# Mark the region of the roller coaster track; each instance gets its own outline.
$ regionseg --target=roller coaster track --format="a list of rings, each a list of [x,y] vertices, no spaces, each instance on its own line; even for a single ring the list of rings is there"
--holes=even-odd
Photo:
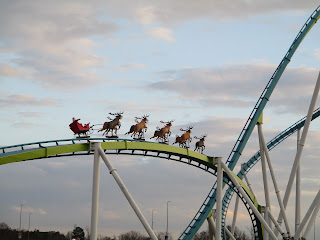
[[[187,164],[201,169],[216,176],[217,174],[217,167],[213,163],[214,157],[210,157],[187,149],[157,143],[122,139],[110,140],[103,138],[95,138],[91,139],[68,139],[29,143],[18,145],[4,147],[0,148],[1,151],[0,156],[0,165],[23,161],[46,158],[65,157],[94,154],[90,149],[90,141],[102,141],[101,146],[107,154],[139,155],[153,157],[162,158]],[[229,185],[239,196],[245,205],[251,217],[252,222],[254,226],[260,226],[259,222],[256,218],[245,199],[242,196],[226,174],[224,174],[224,183]],[[252,201],[257,209],[261,209],[253,195],[245,184],[234,174],[235,177]],[[259,234],[262,234],[261,229],[260,230]]]
[[[101,147],[105,150],[107,154],[115,154],[138,155],[162,158],[188,164],[204,170],[216,176],[216,167],[213,163],[213,157],[209,157],[186,149],[149,142],[143,142],[120,139],[116,141],[109,141],[105,139],[98,138],[89,140],[69,139],[31,143],[0,148],[0,165],[15,162],[45,158],[84,155],[91,154],[90,149],[90,140],[102,141]],[[304,38],[320,17],[320,5],[311,15],[301,29],[287,52],[264,89],[240,134],[226,162],[231,171],[234,169],[251,134],[260,116],[281,76],[296,50]],[[178,239],[191,240],[201,226],[215,204],[216,182],[195,216],[182,234]],[[228,185],[232,188],[232,192],[236,192],[244,203],[250,215],[258,239],[263,239],[261,225],[252,212],[249,206],[225,173],[223,177],[224,184]],[[239,182],[257,208],[260,208],[253,195],[239,177],[236,176],[237,181]],[[254,165],[252,160],[251,167],[245,166],[242,173],[240,171],[239,176],[243,177],[246,172]],[[274,142],[270,141],[270,150],[286,138],[284,135],[281,141]],[[247,164],[251,161],[250,159]]]
[[[233,171],[252,132],[263,110],[270,98],[272,93],[284,71],[291,59],[296,50],[299,46],[302,41],[310,30],[320,17],[320,5],[311,15],[300,30],[290,47],[270,79],[263,91],[254,107],[241,132],[226,162],[229,168]],[[204,202],[201,206],[194,218],[191,221],[179,238],[185,240],[191,240],[200,228],[213,207],[216,201],[215,197],[216,193],[215,189],[217,184],[215,183],[208,194]]]
[[[303,127],[305,123],[306,117],[305,117],[300,120],[289,127],[280,133],[266,144],[269,151],[276,147],[278,145],[298,130],[302,128]],[[259,151],[253,155],[242,167],[238,173],[237,176],[241,179],[245,178],[244,177],[253,167],[261,158],[260,151]],[[226,191],[222,201],[222,229],[225,225],[225,222],[227,211],[233,195],[233,190],[229,187]],[[320,108],[319,108],[314,111],[314,112],[312,116],[312,120],[316,119],[320,114]],[[254,229],[255,233],[258,233],[258,229]],[[222,233],[224,236],[224,231]]]

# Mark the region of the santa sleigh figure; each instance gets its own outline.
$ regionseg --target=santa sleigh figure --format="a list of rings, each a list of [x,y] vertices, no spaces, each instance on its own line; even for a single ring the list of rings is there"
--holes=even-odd
[[[82,124],[78,122],[81,119],[77,119],[73,118],[73,122],[69,125],[70,129],[74,132],[75,135],[78,135],[77,138],[87,138],[91,137],[87,134],[91,133],[91,130],[93,126],[91,127],[88,125],[91,123],[86,124]]]

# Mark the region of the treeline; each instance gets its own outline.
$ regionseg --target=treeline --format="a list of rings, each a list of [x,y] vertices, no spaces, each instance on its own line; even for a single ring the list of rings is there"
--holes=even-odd
[[[90,240],[90,232],[88,228],[86,228],[86,234],[81,227],[75,226],[73,230],[74,231],[70,231],[66,234],[61,233],[57,231],[42,232],[38,230],[30,231],[23,230],[19,231],[18,229],[11,229],[6,223],[2,222],[0,225],[0,240],[15,240],[20,239],[25,240],[29,239],[30,240],[69,240],[73,239],[80,240]],[[151,239],[147,236],[135,231],[128,231],[130,232],[123,233],[118,236],[114,236],[112,237],[99,235],[96,240],[147,240]],[[165,233],[158,233],[157,238],[163,240],[165,237]],[[170,235],[168,240],[174,240]]]
[[[17,229],[12,229],[5,223],[0,223],[0,239],[7,240],[15,240],[19,239],[17,235],[22,234],[20,239],[25,240],[69,240],[73,239],[80,240],[90,240],[90,233],[89,228],[86,228],[86,234],[81,227],[75,226],[74,229],[66,234],[61,233],[57,231],[44,232],[40,232],[39,230],[30,231],[30,232],[24,230],[19,232]],[[150,237],[139,232],[133,231],[129,231],[118,236],[112,236],[114,237],[98,235],[97,240],[149,240]],[[253,240],[254,238],[253,232],[251,232],[249,237],[244,231],[242,231],[236,227],[234,235],[237,240]],[[194,236],[193,240],[209,240],[209,235],[207,231],[202,231]],[[158,240],[165,240],[165,233],[161,232],[157,234]],[[169,233],[169,240],[173,240],[172,236]],[[227,226],[228,230],[232,227]],[[227,235],[226,240],[230,239]]]

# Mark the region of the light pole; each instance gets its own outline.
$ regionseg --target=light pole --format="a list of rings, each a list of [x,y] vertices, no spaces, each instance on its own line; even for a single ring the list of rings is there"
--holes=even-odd
[[[23,204],[21,204],[20,213],[20,219],[19,230],[21,230],[21,220],[22,212],[22,208]]]
[[[19,204],[21,205],[20,212],[20,221],[19,226],[18,239],[22,239],[21,223],[22,209],[23,204]]]
[[[152,226],[151,227],[153,231],[153,212],[156,212],[156,210],[152,210]]]
[[[316,217],[314,220],[314,240],[316,239],[315,236],[315,221],[319,218]]]
[[[33,213],[29,213],[29,219],[28,232],[28,240],[29,240],[29,236],[30,228],[30,215]]]
[[[167,201],[167,224],[166,233],[165,240],[168,240],[168,215],[169,217],[168,210],[168,206],[169,202],[170,202],[172,201]]]

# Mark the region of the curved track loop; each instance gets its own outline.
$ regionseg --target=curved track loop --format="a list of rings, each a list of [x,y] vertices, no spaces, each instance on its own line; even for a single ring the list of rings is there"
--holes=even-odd
[[[320,17],[320,6],[318,6],[305,23],[297,35],[292,44],[270,79],[254,107],[239,136],[226,162],[228,167],[233,171],[244,148],[255,126],[265,106],[269,100],[272,93],[281,76],[296,50],[299,46],[302,41],[310,30]],[[198,212],[205,212],[200,217],[195,216],[188,226],[178,239],[191,240],[197,232],[203,223],[213,207],[215,203],[215,189],[216,183],[215,183],[209,193],[204,202],[200,208]],[[258,238],[262,239],[263,235]]]
[[[298,130],[304,127],[306,117],[305,117],[300,120],[286,129],[271,140],[267,143],[267,147],[269,151],[276,147],[278,145]],[[240,170],[237,175],[240,179],[243,179],[244,177],[253,167],[261,158],[260,154],[260,150],[255,154],[244,164]],[[225,227],[225,222],[227,211],[233,195],[233,189],[229,187],[226,191],[222,201],[222,228]],[[312,120],[316,119],[320,114],[320,108],[319,108],[314,111],[314,112],[312,116]],[[256,237],[258,233],[258,232],[255,231]],[[224,237],[224,230],[222,233]]]
[[[228,167],[233,170],[258,120],[276,85],[294,53],[304,38],[320,17],[320,6],[311,14],[311,15],[301,29],[287,52],[272,76],[257,102],[238,138],[227,160]],[[79,139],[67,139],[63,140],[49,141],[0,148],[3,152],[0,156],[0,164],[42,158],[77,155],[85,155],[90,154],[89,143],[82,143],[74,144]],[[210,157],[203,155],[208,161],[204,161],[194,156],[195,152],[183,149],[185,152],[178,151],[173,153],[160,148],[156,150],[151,147],[146,149],[140,148],[136,149],[128,147],[133,143],[140,143],[138,142],[125,140],[120,142],[114,142],[114,145],[122,144],[121,148],[106,148],[106,150],[115,150],[114,154],[125,154],[121,151],[132,151],[131,155],[141,155],[157,157],[183,162],[183,159],[187,159],[186,163],[203,169],[215,175],[215,167],[212,163]],[[207,197],[195,216],[182,234],[178,239],[191,240],[201,226],[215,204],[215,183],[211,189]],[[256,221],[253,228],[258,231],[256,238],[263,239],[262,232],[258,228],[262,226]],[[237,176],[237,179],[251,198],[255,204],[256,201],[243,182]],[[232,188],[233,185],[225,174],[222,180]],[[71,145],[60,145],[58,143],[72,141]],[[43,145],[52,143],[57,146],[45,146]],[[139,154],[134,154],[135,150],[143,151]],[[254,217],[251,210],[247,207],[250,215]],[[148,152],[156,153],[156,155],[149,155]],[[198,162],[198,166],[192,163],[192,161]],[[15,148],[20,149],[16,151],[9,151]],[[247,205],[244,199],[240,196],[243,202]],[[238,193],[237,189],[231,190]],[[143,142],[149,144],[159,144]],[[39,147],[31,148],[36,145]],[[94,140],[102,140],[100,139],[91,139]],[[163,154],[167,156],[159,156]],[[204,168],[200,167],[204,164]],[[212,173],[209,169],[213,169]]]
[[[0,148],[2,152],[0,155],[0,165],[16,162],[30,160],[47,158],[85,155],[94,154],[90,149],[90,141],[102,141],[101,146],[107,154],[139,155],[152,157],[163,158],[187,164],[201,169],[216,176],[216,165],[213,164],[214,157],[210,157],[188,149],[150,142],[127,140],[122,139],[114,140],[106,140],[105,138],[83,139],[68,139],[40,142],[30,143],[5,147]],[[253,226],[258,231],[260,235],[262,234],[261,225],[259,221],[255,217],[250,207],[226,174],[223,175],[224,183],[230,186],[232,192],[236,192],[245,205],[250,215]],[[237,180],[250,198],[256,208],[261,209],[253,195],[245,184],[234,174]]]

